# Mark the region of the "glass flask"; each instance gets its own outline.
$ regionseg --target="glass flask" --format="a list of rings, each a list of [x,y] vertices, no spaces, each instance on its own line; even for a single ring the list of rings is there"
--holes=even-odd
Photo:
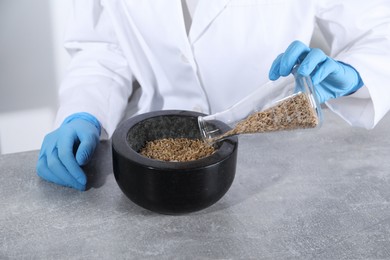
[[[198,117],[198,123],[202,138],[207,143],[212,144],[234,135],[270,132],[276,131],[315,128],[320,126],[322,122],[322,116],[321,107],[313,87],[311,77],[305,77],[297,74],[295,69],[293,73],[286,77],[282,77],[275,81],[270,81],[226,110],[214,114]],[[223,131],[214,125],[215,120],[221,121],[230,126],[231,130]]]

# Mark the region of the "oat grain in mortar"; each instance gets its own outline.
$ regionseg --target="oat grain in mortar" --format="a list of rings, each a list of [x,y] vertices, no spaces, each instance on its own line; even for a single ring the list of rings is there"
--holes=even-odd
[[[184,162],[196,160],[212,155],[215,151],[215,148],[206,143],[201,140],[196,139],[180,138],[167,138],[147,142],[143,148],[141,149],[139,153],[149,158],[158,160],[174,162]]]

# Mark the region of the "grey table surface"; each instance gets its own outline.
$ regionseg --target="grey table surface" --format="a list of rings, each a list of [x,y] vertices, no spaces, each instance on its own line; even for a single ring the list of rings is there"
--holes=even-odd
[[[221,200],[207,209],[193,213],[179,216],[160,215],[141,208],[127,199],[116,184],[111,165],[111,150],[109,142],[102,142],[92,161],[85,169],[88,175],[89,187],[84,193],[45,182],[36,176],[35,169],[38,151],[1,155],[0,163],[0,259],[219,259],[390,259],[390,115],[388,115],[372,130],[351,127],[336,115],[325,110],[324,123],[320,129],[240,136],[236,177],[231,188]]]

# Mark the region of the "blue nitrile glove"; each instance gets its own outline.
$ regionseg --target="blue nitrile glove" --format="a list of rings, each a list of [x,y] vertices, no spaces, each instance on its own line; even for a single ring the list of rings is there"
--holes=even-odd
[[[50,133],[44,138],[36,168],[39,176],[46,180],[60,185],[74,188],[78,190],[85,190],[87,178],[80,166],[85,165],[90,159],[95,149],[99,142],[101,127],[99,121],[93,116],[87,113],[76,113],[66,118],[60,127],[56,130]]]
[[[364,85],[364,84],[359,74],[352,66],[335,60],[327,56],[321,49],[311,48],[299,41],[293,41],[285,52],[281,54],[274,60],[269,73],[269,80],[276,80],[281,76],[286,76],[290,74],[295,65],[299,65],[297,73],[303,76],[311,76],[314,87],[320,103],[322,103],[330,99],[348,95],[356,91]]]

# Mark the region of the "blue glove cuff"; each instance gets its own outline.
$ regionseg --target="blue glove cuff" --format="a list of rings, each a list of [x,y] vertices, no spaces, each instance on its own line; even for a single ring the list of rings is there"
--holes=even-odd
[[[84,112],[79,112],[81,113],[76,113],[69,116],[63,121],[62,125],[66,124],[76,119],[82,119],[87,121],[93,124],[97,129],[99,133],[99,137],[101,133],[101,125],[99,121],[92,115],[88,113]]]

